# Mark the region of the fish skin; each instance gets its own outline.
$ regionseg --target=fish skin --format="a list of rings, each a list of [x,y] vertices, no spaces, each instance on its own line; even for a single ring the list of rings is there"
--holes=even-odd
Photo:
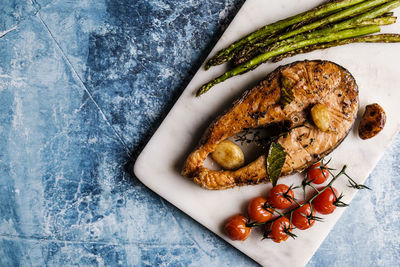
[[[204,161],[220,142],[240,132],[246,128],[258,128],[273,123],[289,121],[292,126],[305,125],[301,127],[293,128],[288,134],[280,137],[277,142],[282,145],[287,154],[280,176],[286,176],[294,172],[300,172],[327,155],[342,142],[349,132],[353,125],[357,114],[359,104],[358,97],[358,87],[354,78],[346,69],[330,61],[314,60],[312,61],[298,61],[278,68],[272,72],[256,86],[244,92],[242,96],[234,102],[228,110],[211,123],[205,132],[197,147],[187,158],[182,169],[182,175],[191,179],[204,188],[217,190],[252,184],[256,184],[269,181],[265,166],[266,156],[262,155],[252,162],[238,170],[230,171],[225,170],[215,171],[204,167]],[[309,110],[316,102],[326,105],[331,115],[331,122],[329,131],[325,132],[320,131],[309,119]],[[289,104],[283,106],[281,102],[281,84],[280,80],[283,76],[294,84],[292,91],[294,98]]]

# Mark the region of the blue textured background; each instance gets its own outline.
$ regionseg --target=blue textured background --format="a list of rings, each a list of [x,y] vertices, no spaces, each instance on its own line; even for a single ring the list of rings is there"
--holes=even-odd
[[[2,0],[0,4],[0,70],[0,266],[88,265],[199,266],[251,266],[255,263],[146,188],[126,171],[200,65],[216,41],[245,0],[228,0],[224,1],[204,0],[179,1],[171,0],[54,0]],[[310,262],[308,266],[398,266],[400,251],[398,236],[400,228],[400,167],[400,136],[397,137],[366,183],[375,191],[359,193],[343,216]]]

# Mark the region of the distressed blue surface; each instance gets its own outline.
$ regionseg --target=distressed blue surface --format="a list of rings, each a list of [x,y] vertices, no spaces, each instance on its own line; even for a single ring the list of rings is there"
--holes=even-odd
[[[240,0],[214,1],[128,0],[91,0],[57,1],[43,0],[29,1],[3,0],[0,4],[0,32],[11,30],[0,39],[0,266],[88,265],[123,266],[127,265],[146,266],[168,265],[175,266],[255,266],[254,262],[211,233],[150,191],[125,171],[126,163],[133,161],[187,83],[217,39],[244,1]],[[357,196],[310,262],[308,266],[397,266],[400,259],[400,244],[397,238],[400,224],[399,178],[400,136],[397,137],[366,183],[375,190]]]

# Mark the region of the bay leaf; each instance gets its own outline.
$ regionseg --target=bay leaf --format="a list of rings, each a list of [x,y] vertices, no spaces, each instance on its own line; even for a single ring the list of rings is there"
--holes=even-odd
[[[267,175],[271,182],[274,187],[276,185],[281,173],[286,157],[286,153],[284,149],[280,144],[276,142],[272,142],[268,151],[267,157],[266,160],[266,165]]]

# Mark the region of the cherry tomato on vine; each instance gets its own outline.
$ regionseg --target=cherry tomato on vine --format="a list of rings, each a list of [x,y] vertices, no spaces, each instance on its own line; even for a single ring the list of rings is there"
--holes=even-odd
[[[329,177],[329,173],[328,170],[320,168],[321,164],[320,162],[313,164],[308,170],[307,174],[308,180],[315,184],[321,184],[325,182],[328,178]]]
[[[289,237],[288,231],[291,231],[289,219],[285,217],[281,217],[276,220],[270,224],[266,224],[266,230],[270,232],[268,236],[269,237],[275,242],[279,243],[282,241],[286,241]]]
[[[338,196],[337,190],[336,189],[332,187],[332,189],[328,188],[314,199],[312,202],[314,209],[318,212],[322,214],[331,214],[336,208],[335,204],[334,203],[337,199],[334,195]],[[317,190],[321,190],[325,187],[322,187]]]
[[[230,239],[235,240],[244,241],[249,235],[252,229],[245,224],[248,222],[247,218],[239,214],[236,214],[229,218],[226,223],[224,228],[225,232],[228,236]]]
[[[274,186],[268,194],[267,198],[272,207],[279,209],[284,209],[290,207],[293,201],[291,198],[294,198],[294,194],[292,190],[287,185],[283,184],[279,184],[279,185]]]
[[[272,215],[275,211],[271,208],[265,207],[265,203],[267,202],[267,199],[263,197],[256,197],[251,200],[248,205],[248,214],[251,221],[260,222],[265,222],[271,219]]]
[[[316,220],[310,219],[308,219],[307,216],[314,216],[315,212],[316,211],[312,210],[310,205],[309,204],[305,204],[305,205],[301,207],[296,209],[292,214],[292,224],[296,227],[301,230],[304,230],[309,228],[314,225],[315,221]]]

